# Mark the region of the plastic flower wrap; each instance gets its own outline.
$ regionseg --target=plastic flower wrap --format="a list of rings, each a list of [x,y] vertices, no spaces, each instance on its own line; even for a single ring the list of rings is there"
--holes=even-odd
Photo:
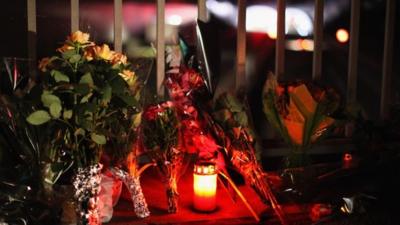
[[[178,73],[169,74],[166,80],[165,84],[170,96],[176,107],[178,117],[181,123],[182,143],[186,151],[189,153],[198,155],[201,160],[211,160],[215,159],[218,148],[219,148],[211,134],[207,129],[208,124],[206,122],[201,116],[200,114],[204,113],[203,111],[199,112],[199,98],[201,98],[206,88],[205,83],[201,75],[192,69],[181,68]]]
[[[166,187],[166,191],[168,202],[168,213],[176,213],[178,209],[178,192],[177,183],[182,172],[184,161],[184,154],[179,143],[179,122],[176,113],[176,109],[172,102],[168,101],[160,104],[149,106],[144,112],[142,120],[142,139],[145,152],[157,165],[158,170],[163,177]]]
[[[333,89],[324,89],[317,86],[300,82],[292,84],[279,84],[273,74],[269,75],[264,87],[263,98],[264,111],[270,124],[276,129],[283,138],[285,142],[289,144],[293,150],[294,158],[289,159],[287,163],[287,167],[299,166],[305,163],[304,158],[297,158],[297,154],[304,155],[309,147],[326,134],[335,121],[330,115],[339,107],[339,97]]]

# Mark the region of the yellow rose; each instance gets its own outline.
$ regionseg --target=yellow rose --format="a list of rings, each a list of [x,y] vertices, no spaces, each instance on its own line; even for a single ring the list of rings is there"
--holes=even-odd
[[[45,72],[47,71],[47,67],[50,63],[51,62],[50,58],[46,57],[44,58],[42,58],[39,62],[39,63],[38,67],[40,71]]]
[[[74,47],[67,44],[64,44],[62,47],[58,48],[57,49],[58,52],[63,53],[69,50],[75,49],[74,48]]]
[[[106,60],[111,60],[114,54],[114,51],[111,51],[108,45],[107,44],[103,44],[100,48],[100,46],[95,46],[94,49],[95,54],[98,58]]]
[[[127,64],[127,59],[126,55],[119,53],[114,53],[112,58],[111,60],[112,64],[123,64],[123,65]]]
[[[88,33],[84,33],[80,31],[77,31],[73,33],[68,37],[68,40],[74,43],[76,42],[82,44],[88,43],[90,35]]]

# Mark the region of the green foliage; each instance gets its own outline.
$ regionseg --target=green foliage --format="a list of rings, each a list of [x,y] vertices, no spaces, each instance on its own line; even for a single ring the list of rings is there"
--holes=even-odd
[[[217,99],[215,103],[213,117],[224,130],[227,135],[228,136],[232,146],[224,146],[227,147],[231,147],[237,150],[244,151],[254,151],[254,133],[250,126],[248,113],[245,104],[241,103],[239,99],[233,95],[226,93],[222,93]]]
[[[69,82],[70,80],[68,76],[57,70],[52,70],[50,74],[51,74],[51,75],[57,83],[58,82]]]
[[[140,87],[134,73],[130,71],[131,65],[120,59],[122,55],[114,52],[103,46],[94,46],[88,43],[72,42],[67,40],[63,47],[59,49],[59,53],[51,58],[46,66],[46,72],[42,73],[43,81],[40,85],[41,93],[41,106],[27,117],[27,121],[33,125],[49,124],[49,126],[57,126],[62,128],[58,134],[64,141],[55,143],[57,148],[64,149],[71,153],[76,166],[85,166],[97,162],[104,146],[113,149],[111,153],[121,151],[127,151],[129,143],[136,138],[134,126],[138,119],[132,121],[133,115],[140,113],[140,106],[137,98]],[[92,54],[92,58],[88,58],[88,54]]]
[[[27,117],[27,121],[33,125],[40,125],[45,123],[51,120],[51,118],[48,112],[43,110],[39,110],[34,112]]]
[[[60,205],[52,204],[43,195],[46,184],[55,184],[60,177],[72,164],[63,160],[62,155],[58,154],[56,150],[49,145],[49,143],[59,141],[51,134],[59,128],[55,127],[49,128],[50,123],[45,124],[40,127],[30,125],[26,120],[27,115],[32,112],[32,103],[22,99],[14,98],[10,99],[4,96],[0,96],[0,153],[2,156],[0,159],[0,184],[0,215],[1,221],[13,224],[19,218],[24,220],[29,224],[57,224],[56,218],[60,209]],[[48,222],[49,218],[54,221]]]

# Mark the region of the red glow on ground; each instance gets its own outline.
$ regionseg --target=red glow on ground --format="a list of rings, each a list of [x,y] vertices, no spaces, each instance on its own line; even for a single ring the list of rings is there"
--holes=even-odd
[[[139,219],[134,215],[128,192],[124,189],[122,198],[114,210],[114,214],[113,218],[120,218],[130,222],[125,224],[136,224],[135,222],[155,224],[165,223],[174,224],[184,221],[187,223],[191,221],[199,221],[242,218],[251,218],[251,214],[242,202],[237,198],[235,203],[219,183],[217,189],[217,207],[215,211],[207,213],[196,211],[193,207],[193,166],[188,166],[186,173],[180,180],[178,184],[179,198],[179,203],[178,214],[167,214],[167,201],[164,186],[162,179],[153,167],[145,171],[141,178],[142,188],[151,212],[151,216],[144,219]],[[239,188],[257,214],[262,215],[267,209],[269,216],[273,214],[269,207],[261,202],[253,190],[248,186],[241,185]]]

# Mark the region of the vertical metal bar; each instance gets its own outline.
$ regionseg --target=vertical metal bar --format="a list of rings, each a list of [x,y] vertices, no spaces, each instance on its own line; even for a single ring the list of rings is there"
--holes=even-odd
[[[123,5],[122,0],[114,0],[114,50],[118,52],[122,52],[122,9]]]
[[[79,30],[79,0],[71,0],[71,33],[76,31]]]
[[[237,38],[237,43],[236,66],[236,72],[235,87],[237,91],[240,87],[245,87],[246,85],[245,71],[246,67],[246,0],[238,0],[238,5]]]
[[[349,59],[348,71],[347,92],[347,102],[352,103],[356,102],[357,98],[357,80],[358,58],[358,53],[359,31],[360,8],[360,0],[351,0],[351,13],[350,36]]]
[[[157,0],[157,8],[156,41],[156,46],[157,60],[156,58],[157,66],[157,92],[159,96],[164,96],[164,92],[163,83],[165,72],[165,0]]]
[[[394,33],[395,23],[395,16],[396,0],[387,0],[386,8],[385,31],[383,61],[383,72],[381,92],[380,111],[380,116],[382,120],[388,119],[389,115],[389,107],[391,92],[391,88],[390,86],[392,74],[393,50]]]
[[[277,36],[276,43],[275,68],[275,72],[276,76],[281,77],[284,73],[284,68],[285,62],[284,64],[285,48],[285,0],[277,0]]]
[[[315,0],[314,13],[314,42],[313,63],[313,70],[312,77],[313,75],[313,80],[320,80],[322,71],[322,51],[323,45],[322,47],[323,39],[323,16],[324,4],[324,0]]]
[[[206,0],[198,0],[198,19],[204,22],[207,22],[208,20],[208,16],[206,4]]]
[[[27,41],[28,53],[28,57],[30,60],[28,69],[31,76],[35,77],[36,75],[37,52],[36,45],[37,45],[36,38],[37,31],[36,14],[36,0],[27,0],[27,24],[28,36]]]

